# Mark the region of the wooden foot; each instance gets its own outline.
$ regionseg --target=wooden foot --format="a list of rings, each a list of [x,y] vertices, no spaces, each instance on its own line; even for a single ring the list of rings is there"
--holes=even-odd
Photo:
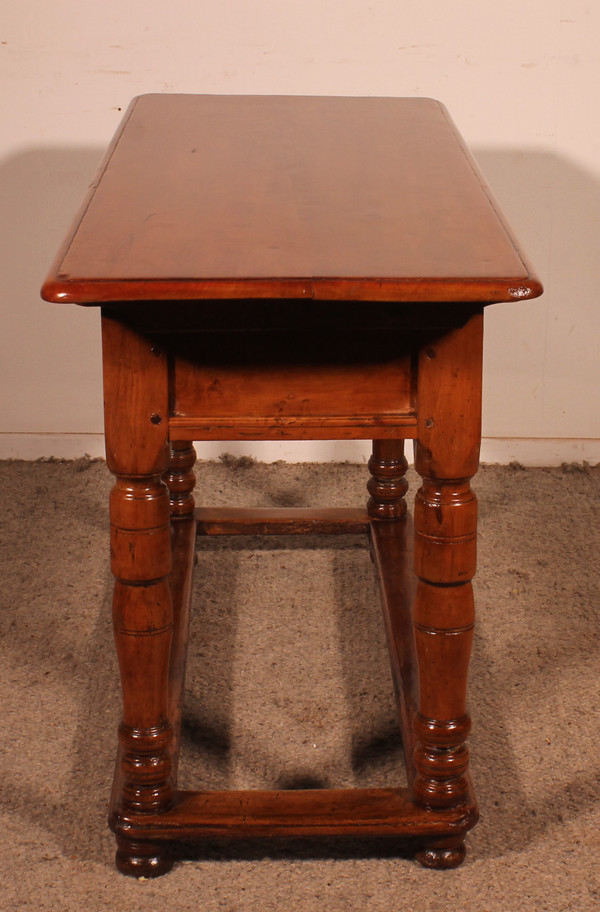
[[[128,840],[117,836],[117,849],[115,859],[116,866],[120,873],[130,876],[148,878],[161,876],[171,870],[173,866],[173,860],[166,845],[161,845],[151,842]]]
[[[424,848],[416,853],[416,858],[422,866],[434,869],[446,869],[458,867],[465,859],[466,851],[463,836],[459,837],[451,837],[438,840]]]

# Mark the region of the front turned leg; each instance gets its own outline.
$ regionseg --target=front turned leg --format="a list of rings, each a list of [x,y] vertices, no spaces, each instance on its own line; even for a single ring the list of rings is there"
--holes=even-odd
[[[473,637],[474,605],[471,580],[476,567],[477,500],[469,484],[478,467],[480,431],[482,318],[477,312],[461,327],[448,331],[421,352],[419,364],[419,431],[414,464],[422,479],[414,507],[416,591],[413,616],[419,681],[419,705],[414,721],[415,740],[413,793],[416,804],[440,811],[467,805],[464,831],[475,823],[477,812],[469,796],[467,738],[471,724],[466,708],[467,678]],[[465,857],[464,832],[428,841],[417,856],[424,866],[441,868],[458,866]]]
[[[473,636],[474,606],[471,579],[475,571],[476,501],[468,482],[443,484],[425,478],[415,500],[415,566],[418,579],[414,607],[415,644],[419,671],[419,709],[413,722],[417,742],[414,756],[416,775],[413,786],[415,800],[424,807],[442,809],[465,804],[469,789],[467,778],[468,750],[465,742],[470,729],[470,720],[466,710],[467,677]],[[464,859],[464,834],[429,846],[417,856],[424,865],[432,867],[454,867]]]
[[[169,577],[171,557],[168,490],[157,475],[147,479],[119,477],[111,495],[111,534],[112,570],[115,577],[113,612],[114,633],[122,684],[123,716],[119,729],[121,789],[120,805],[122,812],[159,813],[169,807],[172,801],[171,762],[172,728],[167,716],[167,686],[173,622]],[[173,863],[155,844],[133,841],[118,834],[116,862],[120,872],[136,876],[156,876],[169,870]]]
[[[110,496],[111,544],[111,568],[115,579],[113,609],[114,632],[121,677],[123,713],[119,731],[119,764],[115,778],[110,822],[117,835],[116,865],[122,873],[149,877],[165,873],[173,865],[167,849],[149,840],[138,840],[126,819],[130,815],[158,814],[170,807],[173,797],[171,769],[172,727],[168,714],[168,682],[173,620],[172,596],[170,586],[171,556],[169,491],[162,478],[169,462],[167,361],[165,355],[144,335],[105,314],[103,320],[106,462],[117,479]]]

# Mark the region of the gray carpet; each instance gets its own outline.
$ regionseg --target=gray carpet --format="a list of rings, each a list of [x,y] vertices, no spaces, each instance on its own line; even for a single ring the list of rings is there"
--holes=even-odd
[[[600,768],[598,733],[600,719],[599,570],[600,468],[534,469],[483,467],[474,483],[480,499],[480,557],[476,588],[478,624],[470,681],[472,771],[483,818],[469,838],[466,864],[451,872],[427,871],[409,860],[368,855],[322,857],[300,846],[297,855],[246,851],[222,856],[214,847],[155,882],[124,878],[113,869],[113,840],[104,822],[113,769],[119,697],[110,623],[111,581],[107,566],[107,494],[111,481],[102,462],[0,462],[2,492],[2,660],[0,686],[4,719],[1,788],[1,910],[153,910],[320,910],[390,910],[505,912],[516,910],[591,910],[600,908]],[[209,541],[198,554],[181,779],[188,786],[221,787],[394,784],[402,764],[373,571],[362,539],[285,539]],[[264,465],[230,459],[198,466],[199,503],[353,505],[363,502],[366,468],[352,465]]]

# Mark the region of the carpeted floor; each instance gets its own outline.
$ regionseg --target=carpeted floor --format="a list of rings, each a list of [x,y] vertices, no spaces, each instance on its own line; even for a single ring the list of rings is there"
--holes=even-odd
[[[466,864],[451,872],[428,871],[408,860],[368,855],[322,857],[301,847],[296,855],[247,850],[222,856],[214,848],[156,881],[136,881],[117,874],[113,866],[113,840],[104,822],[114,760],[119,694],[110,623],[111,583],[107,562],[107,495],[111,481],[102,462],[0,462],[3,503],[1,532],[2,587],[0,696],[4,719],[0,806],[2,858],[0,911],[189,910],[243,912],[256,910],[474,912],[600,909],[600,596],[600,468],[526,469],[484,466],[474,482],[480,501],[480,553],[476,590],[478,622],[470,685],[472,772],[483,817],[469,838]],[[190,786],[223,787],[395,784],[402,764],[373,570],[362,539],[299,540],[286,537],[261,543],[247,538],[204,543],[198,557],[181,779]],[[353,505],[364,502],[365,466],[264,464],[228,459],[198,466],[199,503]]]

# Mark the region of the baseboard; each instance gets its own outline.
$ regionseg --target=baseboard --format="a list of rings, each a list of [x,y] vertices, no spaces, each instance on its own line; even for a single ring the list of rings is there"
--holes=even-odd
[[[86,455],[96,458],[105,456],[104,435],[100,433],[74,434],[68,433],[14,433],[0,432],[0,459],[10,459],[31,460],[56,458],[61,459],[77,459]]]
[[[516,462],[524,466],[559,466],[565,463],[586,463],[593,465],[600,463],[600,439],[594,438],[499,438],[487,437],[482,439],[481,452],[481,462],[491,464],[508,464]]]
[[[225,453],[238,457],[248,456],[262,462],[340,462],[365,463],[370,456],[370,443],[366,441],[304,441],[202,442],[195,444],[199,459],[216,460]],[[525,466],[556,466],[566,463],[588,463],[592,465],[600,464],[600,438],[497,438],[487,437],[482,440],[481,459],[483,463],[509,464],[515,462]],[[104,457],[104,438],[101,433],[69,434],[0,433],[0,459],[17,459],[30,460],[55,458],[64,459],[76,459],[87,455],[93,458]],[[407,442],[407,458],[412,462],[412,444]]]

